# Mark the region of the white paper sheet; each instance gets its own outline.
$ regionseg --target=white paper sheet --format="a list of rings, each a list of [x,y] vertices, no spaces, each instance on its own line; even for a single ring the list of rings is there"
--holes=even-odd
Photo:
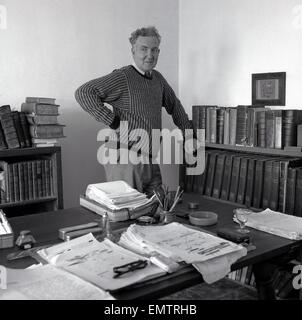
[[[267,209],[260,212],[254,212],[249,214],[248,217],[247,226],[259,230],[293,240],[302,240],[302,218],[270,210],[271,209]],[[235,218],[234,217],[234,221],[237,222]]]
[[[117,210],[126,208],[130,209],[134,209],[152,202],[154,198],[148,199],[146,195],[131,187],[124,181],[115,181],[109,182],[88,185],[87,189],[85,194],[87,198],[95,201],[113,210]]]
[[[3,300],[84,300],[110,300],[114,299],[109,293],[75,276],[57,268],[51,265],[46,265],[35,268],[22,270],[14,269],[7,269],[7,289],[0,289],[0,299]]]

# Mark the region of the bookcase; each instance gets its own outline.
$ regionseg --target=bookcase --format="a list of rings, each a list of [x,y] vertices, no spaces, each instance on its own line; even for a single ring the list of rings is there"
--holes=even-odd
[[[61,152],[61,147],[55,146],[56,147],[33,148],[14,149],[0,150],[1,199],[0,206],[4,211],[8,217],[30,214],[47,211],[51,211],[63,209],[63,194],[62,175]]]
[[[205,170],[203,174],[198,176],[189,176],[185,175],[186,165],[180,165],[180,186],[188,193],[192,192],[208,199],[219,202],[235,204],[239,207],[246,207],[258,211],[268,208],[288,214],[302,216],[302,156],[301,147],[297,147],[297,126],[301,124],[300,111],[279,111],[273,112],[269,109],[265,111],[261,108],[257,109],[252,106],[240,106],[240,108],[226,108],[214,106],[193,106],[192,112],[194,129],[204,129],[206,138],[205,149],[206,154],[205,161]],[[290,293],[292,277],[292,266],[278,269],[274,277],[274,285],[277,295],[281,298],[286,298]],[[252,265],[247,268],[229,274],[229,278],[240,282],[246,285],[254,286],[252,271]]]

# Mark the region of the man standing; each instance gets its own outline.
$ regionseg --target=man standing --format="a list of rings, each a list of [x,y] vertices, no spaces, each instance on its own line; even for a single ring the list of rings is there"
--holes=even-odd
[[[93,116],[96,120],[102,122],[115,131],[117,138],[119,151],[123,148],[135,150],[135,143],[139,142],[138,154],[142,155],[150,159],[149,163],[132,164],[130,160],[128,163],[106,164],[105,169],[107,181],[123,180],[133,187],[149,196],[153,194],[153,190],[162,184],[162,180],[159,165],[154,162],[160,145],[152,140],[152,130],[156,129],[161,130],[162,126],[162,106],[171,115],[175,124],[184,133],[186,129],[192,129],[192,124],[179,100],[165,79],[155,68],[159,57],[161,37],[155,27],[139,28],[131,34],[130,40],[133,63],[100,78],[87,82],[75,91],[76,99],[83,109]],[[140,137],[140,141],[131,141],[127,144],[122,143],[126,140],[120,127],[121,123],[127,123],[128,129],[127,134],[133,130],[145,132]],[[112,106],[112,112],[104,103]]]

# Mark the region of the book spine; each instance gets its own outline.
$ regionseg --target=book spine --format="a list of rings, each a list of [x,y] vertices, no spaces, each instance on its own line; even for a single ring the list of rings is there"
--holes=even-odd
[[[214,178],[216,163],[217,153],[216,153],[212,152],[214,153],[209,154],[209,164],[206,181],[205,195],[208,196],[212,196],[212,194]]]
[[[269,204],[270,209],[275,210],[275,211],[278,210],[278,205],[279,201],[278,196],[279,198],[279,189],[280,167],[280,163],[279,161],[275,161],[273,162],[272,171],[272,182],[270,198],[270,206]]]
[[[240,166],[241,160],[240,156],[235,156],[233,162],[232,172],[230,189],[229,194],[229,201],[234,202],[235,202],[237,198],[238,186],[239,180]]]
[[[276,110],[274,111],[275,121],[275,148],[278,149],[282,149],[282,111],[280,110]]]
[[[36,163],[36,174],[38,194],[38,198],[42,198],[43,197],[43,193],[42,176],[42,165],[41,160],[37,160]]]
[[[22,167],[23,165],[23,173],[24,189],[24,198],[25,200],[29,200],[29,188],[28,171],[28,167],[27,162],[23,162]]]
[[[288,168],[288,174],[286,190],[286,205],[285,212],[292,215],[294,214],[295,206],[295,200],[296,180],[296,169],[294,168]]]
[[[223,175],[224,171],[224,166],[226,154],[219,154],[217,157],[216,168],[214,177],[213,192],[212,197],[219,199],[220,197],[222,182]]]
[[[14,186],[14,190],[15,198],[16,202],[20,201],[20,197],[19,180],[19,174],[18,163],[14,163],[13,166],[13,176]]]
[[[31,161],[27,161],[28,178],[28,188],[29,192],[28,197],[29,195],[29,200],[33,200],[34,199],[34,195],[33,192],[34,190],[33,185],[34,181],[33,178],[33,174],[32,170],[33,162]]]
[[[20,201],[24,201],[25,199],[25,190],[24,173],[24,168],[23,163],[19,162],[21,163],[17,163],[18,168],[19,182],[19,187]]]
[[[207,174],[208,160],[208,152],[206,152],[205,155],[205,166],[203,174],[201,175],[200,182],[198,188],[198,193],[201,195],[205,194],[204,193],[205,187],[205,183]]]
[[[9,149],[13,149],[20,148],[20,145],[15,127],[13,118],[11,113],[9,113],[1,115],[0,119],[6,141],[6,143]]]
[[[224,114],[224,125],[223,140],[223,144],[227,145],[230,144],[230,108],[226,108]]]
[[[247,113],[248,107],[246,106],[238,106],[237,109],[237,120],[236,141],[236,145],[241,145],[245,146],[247,142]]]
[[[15,111],[11,113],[12,115],[13,120],[19,142],[21,148],[24,148],[26,146],[25,139],[23,133],[19,116],[19,113],[16,111]]]
[[[46,185],[46,196],[49,197],[51,196],[51,187],[50,183],[51,185],[50,176],[50,161],[51,161],[50,159],[46,159],[44,165],[45,163],[45,169]]]
[[[211,139],[211,118],[210,107],[206,108],[206,142],[209,143],[210,143]]]
[[[248,159],[249,158],[242,158],[241,161],[239,177],[239,183],[238,187],[237,200],[236,202],[240,204],[243,204],[245,199],[247,173]]]
[[[273,161],[265,161],[264,168],[263,188],[262,203],[262,207],[265,209],[269,207],[269,203],[271,190],[272,186],[272,173]]]
[[[19,112],[20,121],[23,135],[25,144],[25,147],[31,147],[32,145],[31,141],[31,137],[29,127],[29,123],[27,119],[26,114],[23,112]]]
[[[226,154],[225,167],[224,174],[223,178],[221,194],[221,199],[224,200],[228,200],[229,196],[229,192],[231,179],[232,172],[233,158],[234,156],[230,154],[228,154],[227,156]]]
[[[236,144],[236,140],[237,122],[237,109],[233,108],[230,111],[230,145],[234,145]]]
[[[256,160],[251,158],[251,159],[248,160],[247,179],[246,189],[245,200],[245,204],[247,207],[251,207],[252,206],[253,194],[254,182],[255,168],[255,164]]]
[[[212,108],[211,106],[210,111],[210,143],[212,143],[216,144],[217,142],[217,108]]]
[[[291,146],[295,146],[295,133],[294,122],[295,122],[294,118],[295,114],[294,115],[294,110],[282,110],[282,143],[283,147]]]
[[[217,108],[217,143],[219,144],[223,144],[223,140],[224,126],[224,117],[225,109],[223,108]]]
[[[287,178],[288,166],[288,162],[284,161],[281,161],[280,164],[280,175],[279,182],[280,180],[279,196],[279,200],[278,211],[281,212],[285,213],[285,209],[286,193]]]
[[[31,125],[29,126],[30,130],[31,137],[36,138],[46,139],[51,138],[49,139],[55,138],[59,138],[64,136],[63,134],[63,130],[64,126],[58,125]]]
[[[16,201],[15,199],[14,186],[14,177],[13,168],[13,164],[8,164],[9,183],[8,188],[9,186],[9,195],[10,195],[9,199],[7,199],[9,203],[12,203]]]
[[[302,192],[302,168],[297,168],[296,181],[296,189],[295,206],[294,215],[300,217],[302,216],[302,196],[301,198]]]
[[[49,105],[55,104],[55,100],[57,100],[53,98],[39,97],[26,97],[26,103],[36,103],[40,104],[38,103],[45,104],[51,104]]]
[[[36,160],[32,162],[32,167],[33,183],[33,199],[38,199],[39,197],[38,185],[37,172],[37,160]]]
[[[260,147],[265,148],[266,146],[266,112],[264,111],[261,111],[257,112],[258,133],[257,138],[257,145]]]
[[[274,114],[272,110],[267,110],[266,113],[266,117],[265,122],[266,120],[265,126],[266,130],[265,134],[266,140],[266,147],[269,148],[274,148],[275,146],[275,140],[274,142],[275,134],[275,125]]]
[[[263,183],[263,179],[264,161],[259,159],[256,162],[255,170],[255,174],[253,198],[253,207],[257,208],[261,208],[262,202],[262,197]]]

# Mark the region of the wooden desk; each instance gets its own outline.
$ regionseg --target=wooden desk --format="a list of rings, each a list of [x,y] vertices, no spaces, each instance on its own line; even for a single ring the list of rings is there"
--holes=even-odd
[[[26,216],[11,218],[10,222],[14,231],[17,236],[21,230],[30,230],[37,241],[37,246],[61,242],[58,238],[58,230],[61,228],[91,222],[99,218],[99,216],[81,207],[68,209]],[[112,294],[118,299],[157,299],[202,282],[202,277],[193,267],[189,266],[172,274],[169,274],[146,282],[135,285],[128,289],[124,289]],[[302,241],[293,241],[259,231],[250,229],[253,243],[256,245],[256,250],[252,251],[232,265],[232,271],[251,264],[260,263],[283,255],[292,250],[298,250],[302,245]],[[219,227],[230,225],[235,225],[232,221],[234,205],[227,204],[223,204],[191,194],[186,194],[183,198],[183,203],[177,207],[181,209],[187,208],[187,201],[200,202],[200,209],[210,211],[215,211],[219,216],[217,225],[205,228],[207,230],[213,232]],[[25,268],[34,263],[34,259],[28,258],[12,261],[6,261],[7,254],[16,250],[16,248],[0,250],[0,264],[10,268]],[[126,228],[132,221],[112,223],[112,228],[117,229]],[[183,222],[182,218],[178,220]]]

